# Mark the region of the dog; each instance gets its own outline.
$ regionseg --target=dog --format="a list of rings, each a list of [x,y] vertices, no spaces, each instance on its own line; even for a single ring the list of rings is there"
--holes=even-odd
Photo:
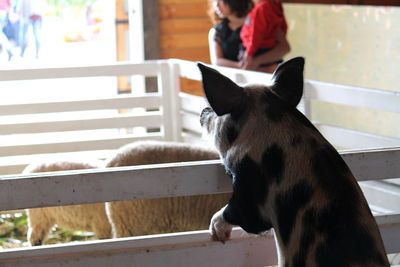
[[[279,266],[284,267],[380,267],[389,265],[380,233],[366,200],[349,168],[335,149],[296,107],[300,101],[303,93],[303,82],[304,58],[297,57],[281,64],[273,74],[273,84],[269,86],[257,85],[241,87],[215,70],[200,63],[197,64],[202,75],[204,92],[211,107],[204,108],[200,116],[200,123],[214,142],[227,172],[231,176],[233,183],[233,194],[228,204],[212,216],[210,227],[212,238],[223,242],[229,239],[233,224],[239,226],[249,233],[260,234],[273,228],[277,242]]]

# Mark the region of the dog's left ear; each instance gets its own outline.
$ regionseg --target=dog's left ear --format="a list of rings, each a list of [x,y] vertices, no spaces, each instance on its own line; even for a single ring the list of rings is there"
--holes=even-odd
[[[303,93],[303,82],[304,84],[303,75],[305,61],[303,57],[297,57],[280,64],[274,73],[273,76],[274,83],[272,87],[273,91],[284,100],[294,107],[296,107],[300,101]]]
[[[203,87],[206,97],[209,103],[215,112],[219,116],[234,112],[239,106],[244,97],[244,93],[243,88],[239,86],[231,80],[220,73],[214,69],[208,67],[198,62],[198,66],[200,70],[202,75]]]

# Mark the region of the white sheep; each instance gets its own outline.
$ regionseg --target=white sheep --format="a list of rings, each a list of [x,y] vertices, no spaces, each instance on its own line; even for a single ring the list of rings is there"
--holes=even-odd
[[[27,239],[31,245],[41,245],[46,239],[52,227],[56,224],[67,229],[77,229],[87,231],[94,232],[97,238],[102,239],[111,237],[111,226],[106,215],[104,203],[99,203],[97,204],[90,204],[52,207],[27,209],[28,225]],[[56,161],[54,162],[31,164],[26,167],[23,173],[30,173],[47,172],[68,170],[89,169],[102,167],[101,163],[92,162]]]
[[[39,245],[44,242],[51,228],[56,224],[64,228],[89,231],[94,232],[97,238],[121,237],[172,232],[207,229],[212,215],[229,201],[230,193],[223,194],[140,200],[125,201],[106,203],[106,208],[104,203],[40,208],[28,209],[28,239],[31,245]],[[106,167],[113,167],[176,162],[218,159],[218,153],[212,149],[181,143],[154,141],[138,141],[122,147],[112,157],[107,160]],[[102,164],[98,164],[68,161],[58,161],[49,163],[31,164],[23,172],[30,173],[94,168],[102,167]]]
[[[112,227],[113,237],[122,237],[151,234],[207,229],[212,215],[221,208],[228,203],[231,193],[220,194],[153,199],[113,202],[106,203],[106,208]],[[121,148],[114,157],[110,158],[106,164],[107,167],[113,167],[163,163],[217,159],[219,158],[218,153],[212,149],[183,143],[152,141],[146,142],[138,142],[127,145]]]

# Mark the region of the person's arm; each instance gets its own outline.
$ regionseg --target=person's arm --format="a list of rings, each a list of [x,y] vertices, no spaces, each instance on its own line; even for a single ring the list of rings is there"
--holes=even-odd
[[[216,65],[235,68],[239,68],[239,63],[225,58],[223,57],[223,53],[221,47],[215,39],[216,35],[216,30],[212,27],[209,32],[208,39],[209,44],[210,58],[211,64]]]
[[[257,70],[259,65],[257,61],[255,56],[256,52],[260,49],[262,41],[263,41],[263,36],[266,36],[271,29],[271,24],[269,12],[266,5],[260,5],[262,6],[255,7],[252,12],[250,18],[251,19],[250,26],[248,26],[248,32],[250,40],[251,40],[248,45],[246,43],[246,50],[243,56],[239,65],[242,69],[253,70]]]
[[[261,71],[259,66],[264,63],[275,62],[281,60],[283,56],[290,52],[290,46],[285,34],[280,27],[277,31],[277,44],[270,50],[257,56],[253,57],[244,57],[244,59],[240,65],[242,69],[253,70],[257,70]]]

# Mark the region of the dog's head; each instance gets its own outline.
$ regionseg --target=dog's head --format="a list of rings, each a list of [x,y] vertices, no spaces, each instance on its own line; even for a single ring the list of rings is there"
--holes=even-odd
[[[211,108],[205,108],[202,112],[200,119],[202,125],[213,139],[216,147],[224,159],[228,152],[233,146],[237,147],[240,146],[240,151],[235,151],[235,153],[247,153],[253,145],[256,152],[258,146],[262,149],[266,147],[265,140],[268,135],[279,135],[279,128],[290,123],[290,117],[286,114],[291,114],[301,99],[303,91],[303,78],[304,58],[298,57],[285,62],[279,66],[273,75],[273,79],[274,83],[270,86],[251,86],[241,87],[215,70],[199,63],[198,65],[201,71],[203,79],[203,85],[206,96]],[[275,126],[276,130],[270,130]]]

